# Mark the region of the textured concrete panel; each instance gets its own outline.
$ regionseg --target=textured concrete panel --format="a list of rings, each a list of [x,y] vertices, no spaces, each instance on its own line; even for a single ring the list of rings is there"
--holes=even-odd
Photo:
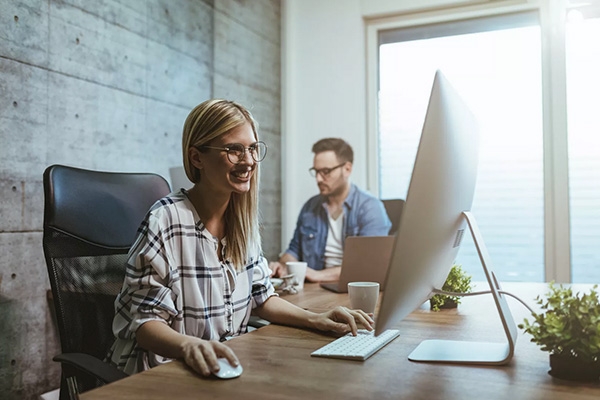
[[[157,173],[169,180],[169,168],[177,166],[182,166],[182,132],[185,119],[193,107],[181,107],[150,100],[147,103],[148,112],[146,122],[145,137],[155,137],[155,140],[148,140],[144,138],[147,144],[148,158],[147,170]]]
[[[23,205],[24,201],[24,183],[18,181],[14,181],[6,179],[0,179],[0,194],[2,197],[2,202],[0,202],[0,232],[12,232],[21,230],[22,224],[22,216],[24,209]]]
[[[136,33],[141,36],[146,36],[147,28],[147,5],[148,1],[107,0],[95,0],[92,2],[88,0],[63,0],[55,2],[57,7],[66,7],[83,10],[87,14],[91,15],[95,19],[100,20],[112,25],[125,27],[132,32]]]
[[[4,1],[0,2],[0,43],[1,53],[4,57],[30,64],[37,65],[46,65],[47,63],[48,1],[44,0],[26,0],[22,1]]]
[[[46,110],[48,102],[47,87],[47,71],[11,60],[0,58],[0,91],[2,98],[2,106],[0,106],[0,136],[1,140],[0,153],[0,177],[17,181],[38,178],[41,170],[40,166],[45,163],[46,123]]]
[[[281,9],[280,2],[276,0],[219,0],[215,2],[215,10],[219,13],[223,14],[254,31],[258,35],[263,37],[264,39],[272,42],[279,46],[280,40],[280,15]]]
[[[280,132],[281,128],[280,94],[262,90],[231,78],[216,71],[214,77],[214,97],[223,98],[237,101],[247,107],[259,124],[259,128],[261,132]]]
[[[146,0],[148,24],[154,28],[147,32],[148,39],[164,45],[201,62],[208,62],[212,60],[213,42],[213,16],[212,1],[206,2],[182,0]]]
[[[49,77],[49,91],[51,98],[48,114],[48,125],[54,133],[47,145],[47,164],[66,164],[86,168],[113,171],[123,170],[122,166],[130,157],[139,160],[143,157],[143,149],[145,142],[141,137],[145,129],[145,98],[110,88],[104,86],[58,74],[52,73]]]
[[[48,48],[49,56],[49,68],[63,74],[134,93],[145,94],[145,80],[147,64],[146,39],[126,26],[114,25],[83,10],[61,2],[52,2],[50,12],[50,32]]]
[[[0,232],[41,230],[42,191],[39,187],[45,161],[46,130],[47,86],[47,71],[18,62],[0,58],[0,88],[6,107],[0,107],[0,138],[1,136],[0,158],[0,195],[3,200],[0,204]]]
[[[210,97],[211,89],[212,60],[208,59],[200,61],[193,57],[156,42],[148,41],[147,46],[148,55],[147,68],[147,97],[177,105],[192,107],[199,103],[198,99],[205,99]],[[198,43],[202,42],[199,38]]]
[[[42,227],[43,217],[43,189],[41,175],[39,180],[18,180],[4,179],[0,178],[0,195],[3,199],[0,203],[0,232],[40,231]]]
[[[268,134],[269,132],[262,131],[260,136],[261,140],[268,144],[268,148],[267,155],[261,164],[261,180],[260,185],[261,192],[265,191],[266,192],[280,193],[281,189],[281,173],[280,175],[281,164],[280,137],[273,134]]]
[[[0,338],[0,394],[4,388],[11,388],[12,392],[2,399],[12,398],[17,399],[32,398],[59,385],[60,367],[50,359],[60,351],[56,327],[51,317],[51,311],[47,299],[47,292],[50,287],[42,247],[42,233],[34,233],[0,233],[0,252],[3,256],[0,260]]]
[[[278,256],[279,252],[284,250],[280,248],[281,239],[281,226],[280,222],[281,218],[281,197],[279,191],[271,192],[263,189],[261,192],[260,202],[261,230],[263,247],[263,251],[266,256],[271,257]]]
[[[33,233],[0,233],[0,253],[3,255],[0,258],[0,273],[2,276],[2,284],[0,293],[0,297],[7,300],[26,299],[37,296],[45,295],[45,291],[49,288],[49,282],[42,247],[42,232],[35,232]]]
[[[274,2],[269,12],[263,12],[257,16],[248,11],[271,2],[228,1],[218,1],[215,6],[221,11],[215,14],[215,52],[214,61],[215,65],[214,88],[215,97],[221,97],[236,100],[248,107],[259,122],[261,130],[280,132],[280,36],[278,32],[272,37],[265,37],[259,32],[257,26],[279,26],[279,2]],[[260,23],[253,20],[259,17]]]
[[[38,295],[22,301],[0,298],[0,353],[0,397],[4,400],[36,399],[39,395],[60,386],[60,367],[57,363],[52,361],[52,357],[60,352],[56,331],[48,328],[55,328],[46,323],[50,318],[49,304],[43,291],[37,291]]]
[[[50,64],[52,69],[68,75],[176,104],[190,105],[205,93],[206,87],[210,91],[210,75],[212,67],[212,9],[203,2],[180,1],[172,4],[160,1],[148,3],[146,9],[132,9],[129,4],[110,3],[109,11],[100,8],[95,3],[70,2],[74,5],[59,3],[51,9]],[[146,29],[145,20],[151,21],[153,29]],[[185,17],[190,15],[198,16],[192,19]]]
[[[256,90],[270,92],[275,96],[279,96],[280,80],[280,46],[278,42],[272,42],[259,35],[248,27],[222,14],[215,14],[215,71],[235,81],[246,84]]]

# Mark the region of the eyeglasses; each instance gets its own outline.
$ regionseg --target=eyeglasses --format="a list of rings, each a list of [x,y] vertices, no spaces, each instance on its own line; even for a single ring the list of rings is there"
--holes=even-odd
[[[320,174],[322,178],[327,178],[331,173],[333,171],[345,165],[347,163],[345,162],[331,168],[326,168],[316,169],[313,167],[309,169],[309,174],[310,172],[311,176],[315,177]]]
[[[242,144],[238,143],[229,144],[224,147],[200,146],[199,149],[213,149],[217,150],[226,151],[228,159],[231,163],[236,165],[242,162],[245,158],[246,151],[251,154],[252,158],[255,162],[261,162],[265,158],[267,151],[267,146],[263,141],[259,141],[246,148]]]

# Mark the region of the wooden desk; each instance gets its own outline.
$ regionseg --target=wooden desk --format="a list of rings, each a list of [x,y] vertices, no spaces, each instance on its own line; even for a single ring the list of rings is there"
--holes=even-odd
[[[488,399],[600,399],[600,384],[584,384],[558,380],[548,375],[548,354],[543,352],[520,331],[513,360],[506,366],[490,367],[411,362],[406,357],[424,339],[443,339],[485,341],[501,341],[505,339],[490,295],[464,299],[458,310],[430,311],[424,306],[414,312],[398,325],[402,335],[365,362],[311,357],[309,353],[334,339],[322,333],[274,325],[267,326],[227,342],[236,353],[244,368],[244,374],[239,378],[230,381],[199,377],[178,360],[83,394],[80,399],[180,399],[193,398],[222,399]],[[307,284],[300,294],[283,296],[301,307],[318,310],[338,304],[348,305],[347,295],[328,292],[314,284]],[[547,292],[546,284],[504,284],[504,289],[512,292],[533,306],[535,294]],[[509,304],[516,323],[520,323],[529,313],[522,305],[509,298]]]

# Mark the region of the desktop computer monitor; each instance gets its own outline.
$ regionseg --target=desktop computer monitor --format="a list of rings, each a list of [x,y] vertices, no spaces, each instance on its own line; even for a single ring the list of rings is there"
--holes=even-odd
[[[516,330],[504,298],[498,293],[500,289],[489,267],[489,258],[470,212],[474,195],[478,165],[479,129],[476,119],[455,90],[441,72],[437,71],[435,75],[423,128],[410,183],[391,258],[382,299],[376,322],[376,335],[395,325],[426,301],[442,287],[456,257],[465,231],[470,230],[473,235],[493,294],[501,314],[508,313],[508,317],[500,315],[509,341],[508,345],[495,343],[465,342],[464,346],[442,341],[425,341],[408,358],[417,361],[433,361],[500,364],[508,362],[513,353]]]

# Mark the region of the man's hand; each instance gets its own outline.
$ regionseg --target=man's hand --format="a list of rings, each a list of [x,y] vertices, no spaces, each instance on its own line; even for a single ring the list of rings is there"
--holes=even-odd
[[[274,261],[269,263],[269,267],[271,271],[271,277],[281,277],[287,275],[287,268],[278,261]]]
[[[322,270],[315,270],[309,267],[306,273],[306,281],[311,282],[320,282],[335,281],[339,280],[340,275],[341,271],[341,267],[334,267],[326,268]]]
[[[271,277],[281,277],[285,276],[289,273],[286,266],[286,262],[293,262],[300,261],[288,253],[284,253],[279,259],[278,261],[273,261],[269,263],[269,267],[271,270]]]

